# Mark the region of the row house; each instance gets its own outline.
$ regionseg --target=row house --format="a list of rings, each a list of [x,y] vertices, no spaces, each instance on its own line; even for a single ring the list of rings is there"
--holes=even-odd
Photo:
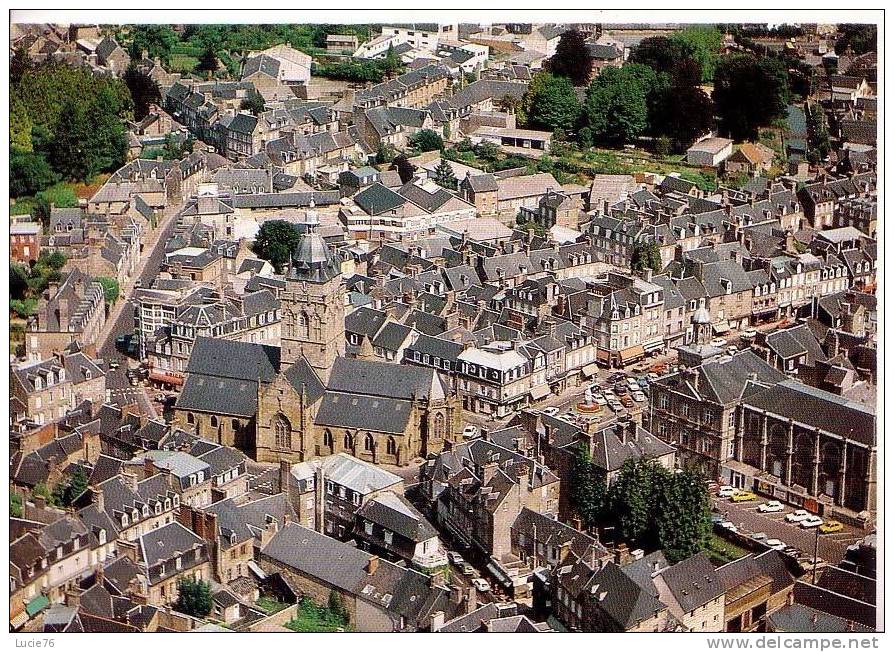
[[[826,175],[818,182],[806,185],[798,191],[798,198],[804,209],[805,217],[811,227],[817,230],[835,226],[835,216],[842,202],[859,198],[869,198],[877,194],[877,175],[872,171],[841,179],[831,179]]]
[[[425,107],[445,93],[450,83],[450,72],[444,65],[432,64],[405,73],[393,79],[357,92],[354,96],[355,112],[379,106],[390,106],[408,108],[420,108]]]

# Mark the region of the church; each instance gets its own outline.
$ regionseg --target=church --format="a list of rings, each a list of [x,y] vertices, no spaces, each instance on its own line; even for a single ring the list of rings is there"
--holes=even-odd
[[[286,287],[280,294],[282,313],[281,347],[198,337],[187,367],[187,378],[174,409],[175,424],[202,437],[241,449],[259,462],[301,462],[343,451],[373,463],[409,465],[412,460],[442,451],[445,441],[455,441],[462,425],[459,402],[436,371],[427,368],[345,357],[344,308],[344,285],[339,261],[317,230],[313,213],[307,231],[300,239],[285,270]]]

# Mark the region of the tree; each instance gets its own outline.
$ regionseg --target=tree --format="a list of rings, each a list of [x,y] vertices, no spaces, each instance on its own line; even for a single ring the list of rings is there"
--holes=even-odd
[[[67,179],[86,179],[89,174],[91,167],[88,160],[87,144],[91,138],[91,130],[86,106],[82,103],[69,101],[62,112],[56,130],[56,137],[50,146],[55,169]]]
[[[328,604],[329,611],[346,625],[350,623],[350,613],[346,606],[342,597],[339,593],[334,590],[331,590],[329,595]]]
[[[379,65],[380,69],[387,75],[393,75],[399,73],[403,66],[401,59],[394,50],[393,44],[389,44],[389,46],[386,55]]]
[[[690,27],[674,33],[669,39],[680,45],[686,52],[689,58],[697,62],[701,66],[702,81],[710,81],[714,77],[716,61],[723,44],[723,35],[716,27],[702,26]]]
[[[170,64],[170,57],[173,47],[178,44],[179,38],[170,25],[156,24],[143,24],[134,26],[130,34],[131,42],[129,49],[129,53],[132,59],[139,59],[143,57],[143,52],[150,59],[158,58],[166,65]]]
[[[10,261],[9,269],[10,269],[9,277],[10,281],[10,295],[11,299],[18,300],[24,299],[28,290],[28,283],[29,271],[25,267],[18,263]]]
[[[669,562],[673,564],[690,557],[705,548],[710,537],[711,529],[711,506],[704,479],[697,474],[687,470],[680,471],[662,476],[657,496],[655,513],[655,527],[660,545]]]
[[[874,24],[845,24],[837,26],[840,35],[836,41],[834,46],[836,54],[843,54],[849,50],[855,55],[865,54],[864,53],[877,51],[877,26]]]
[[[608,499],[611,513],[615,515],[621,535],[629,541],[639,546],[654,549],[657,545],[657,533],[653,530],[655,500],[662,473],[667,474],[666,470],[651,462],[628,460],[622,467],[617,477],[609,489]]]
[[[713,96],[722,131],[737,140],[754,140],[757,136],[759,127],[769,124],[774,120],[785,116],[789,97],[788,72],[778,59],[769,57],[757,58],[749,54],[736,54],[720,58],[715,75]]]
[[[593,58],[587,45],[584,35],[575,28],[564,32],[561,36],[554,55],[549,60],[548,69],[552,74],[567,78],[576,86],[583,85],[589,81],[592,70]]]
[[[435,170],[435,183],[447,189],[454,190],[457,188],[458,183],[451,165],[446,159],[442,159]]]
[[[476,156],[490,162],[494,162],[499,159],[500,149],[498,145],[491,141],[483,140],[472,148]]]
[[[390,163],[394,160],[396,153],[393,147],[389,144],[383,141],[380,141],[377,147],[376,160],[377,163]]]
[[[116,279],[109,277],[96,277],[95,280],[101,284],[103,288],[105,301],[106,305],[111,305],[116,301],[120,294],[120,287],[118,282]]]
[[[587,124],[591,129],[596,139],[615,144],[627,143],[636,139],[646,131],[649,125],[650,104],[654,101],[654,94],[659,84],[657,75],[650,67],[640,64],[631,64],[618,68],[605,68],[593,81],[587,91],[587,97],[584,110]]]
[[[655,273],[660,273],[662,269],[662,262],[659,244],[652,242],[644,242],[638,241],[633,245],[630,265],[632,270],[639,272],[649,268]]]
[[[20,45],[15,50],[13,56],[10,60],[10,84],[14,85],[18,83],[28,72],[34,68],[34,63],[29,54],[27,49],[24,45]]]
[[[442,137],[436,132],[430,129],[424,129],[414,134],[410,138],[410,144],[422,152],[437,150],[443,151],[444,147],[444,142]]]
[[[10,194],[14,197],[32,195],[51,186],[59,180],[58,176],[52,169],[44,157],[38,154],[13,148],[10,153]]]
[[[32,491],[32,495],[44,498],[48,504],[55,505],[53,494],[47,486],[45,482],[38,482]]]
[[[538,73],[529,86],[523,104],[531,107],[526,112],[528,120],[532,126],[550,131],[560,128],[566,131],[574,129],[581,114],[581,107],[572,84],[567,78],[556,76],[550,73]]]
[[[404,154],[400,154],[394,158],[391,168],[397,170],[402,183],[406,184],[413,179],[416,167],[412,165]]]
[[[13,492],[14,493],[10,493],[10,517],[15,518],[21,518],[23,515],[23,498],[21,494]]]
[[[220,65],[216,52],[211,46],[207,46],[204,50],[199,59],[196,70],[204,72],[214,73],[219,69]]]
[[[606,481],[593,466],[589,446],[586,441],[581,441],[577,450],[573,455],[570,472],[570,493],[569,498],[575,511],[587,527],[594,527],[602,518],[605,511],[606,489]]]
[[[157,83],[150,77],[132,63],[122,77],[132,97],[134,108],[134,117],[137,122],[148,116],[150,105],[159,104],[161,99]]]
[[[248,91],[245,97],[240,104],[240,109],[249,111],[256,116],[265,111],[266,107],[264,97],[257,91],[252,89]]]
[[[283,267],[290,259],[292,252],[298,244],[301,236],[297,229],[290,223],[283,220],[268,220],[261,225],[255,240],[253,248],[254,252],[261,258],[269,261],[277,273],[281,273]]]
[[[27,152],[33,151],[33,147],[32,134],[33,124],[23,103],[15,98],[12,98],[10,106],[10,147],[16,149]]]
[[[635,63],[649,66],[658,73],[664,73],[671,75],[677,68],[683,60],[689,59],[689,52],[687,47],[679,41],[663,36],[644,38],[631,52],[628,59],[629,63]]]
[[[672,143],[675,150],[680,151],[688,147],[700,136],[711,131],[714,124],[714,103],[702,89],[691,85],[670,85],[656,91],[655,109],[652,113],[651,122],[651,129],[654,134],[668,137]]]
[[[174,606],[176,610],[191,616],[202,618],[208,615],[212,609],[212,597],[209,583],[203,581],[190,578],[183,578],[178,581],[178,597]]]

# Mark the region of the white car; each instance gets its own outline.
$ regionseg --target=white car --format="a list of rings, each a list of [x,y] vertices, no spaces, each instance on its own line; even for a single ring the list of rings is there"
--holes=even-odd
[[[772,538],[765,541],[765,545],[774,550],[782,551],[786,548],[786,544],[778,539]]]
[[[761,512],[768,513],[780,512],[784,511],[785,507],[781,502],[773,500],[759,505],[757,509]]]
[[[800,522],[800,527],[806,529],[820,526],[824,523],[823,519],[815,515],[810,515],[801,521]]]
[[[477,427],[469,425],[464,428],[462,435],[464,439],[472,439],[478,436],[479,432]]]
[[[644,402],[647,400],[645,394],[642,392],[637,391],[639,392],[634,392],[632,395],[633,400],[639,402]]]
[[[558,415],[560,411],[557,407],[552,406],[541,409],[541,413],[548,416],[554,417]]]
[[[609,389],[604,392],[604,396],[609,403],[617,400],[617,397],[613,390]]]
[[[791,523],[799,523],[803,521],[811,516],[811,514],[805,510],[800,509],[786,515],[785,520]]]
[[[741,335],[741,339],[754,339],[757,335],[757,330],[753,328],[748,328],[743,331]]]
[[[730,521],[724,521],[720,523],[720,527],[721,527],[733,533],[738,533],[738,529],[735,524]]]
[[[727,352],[731,355],[735,354],[738,350],[738,347],[734,346],[730,346],[727,348]]]
[[[593,401],[598,405],[603,406],[607,405],[607,399],[601,393],[593,394]]]
[[[609,406],[613,411],[618,412],[622,411],[624,409],[622,404],[618,401],[614,400],[609,402]]]
[[[626,381],[627,386],[631,389],[634,390],[638,390],[640,386],[636,379],[632,377],[628,377]]]
[[[570,423],[576,423],[577,418],[576,415],[570,412],[566,412],[558,417]]]
[[[730,498],[738,491],[734,487],[725,485],[720,487],[717,495],[722,498]]]
[[[711,340],[711,346],[718,348],[722,348],[726,346],[726,340],[723,339],[718,337]]]
[[[490,592],[491,588],[489,583],[485,580],[481,578],[474,578],[471,582],[476,590],[485,593]]]

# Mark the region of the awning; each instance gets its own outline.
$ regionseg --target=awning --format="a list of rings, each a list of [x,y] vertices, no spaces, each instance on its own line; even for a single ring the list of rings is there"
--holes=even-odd
[[[583,376],[588,378],[593,376],[597,374],[599,369],[598,365],[595,363],[591,363],[584,366],[581,371],[582,371]]]
[[[29,619],[28,613],[24,610],[13,616],[11,616],[10,620],[10,624],[12,629],[17,629],[24,625]]]
[[[626,364],[627,362],[632,360],[644,354],[644,349],[642,345],[637,345],[624,350],[620,351],[620,356],[622,364]]]
[[[730,329],[728,321],[722,321],[712,325],[715,334],[721,334],[729,332]]]
[[[179,386],[183,384],[183,378],[181,377],[155,371],[151,371],[149,375],[149,379],[158,382]]]
[[[597,358],[602,361],[606,363],[610,362],[611,356],[611,352],[607,350],[597,350]]]
[[[38,613],[49,605],[49,599],[43,595],[39,595],[26,604],[26,611],[28,616],[32,617]]]
[[[648,352],[660,349],[664,344],[663,340],[658,340],[651,342],[644,344],[644,351]]]
[[[511,589],[513,585],[511,578],[493,562],[487,564],[486,568],[496,578],[498,582],[506,588]]]
[[[539,400],[549,395],[550,394],[550,390],[548,385],[540,385],[531,389],[530,394],[532,399]]]

